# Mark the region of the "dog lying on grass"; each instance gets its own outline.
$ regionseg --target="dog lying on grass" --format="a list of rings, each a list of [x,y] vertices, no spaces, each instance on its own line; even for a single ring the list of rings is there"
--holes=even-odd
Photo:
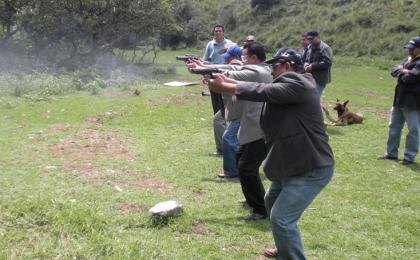
[[[331,122],[326,124],[327,125],[344,126],[357,123],[362,123],[364,119],[363,115],[359,113],[354,113],[350,111],[347,107],[349,100],[344,101],[340,101],[338,98],[335,106],[333,110],[336,110],[338,115],[338,119],[336,120],[331,117],[327,109],[323,106],[321,106],[323,111],[324,111],[325,115]]]

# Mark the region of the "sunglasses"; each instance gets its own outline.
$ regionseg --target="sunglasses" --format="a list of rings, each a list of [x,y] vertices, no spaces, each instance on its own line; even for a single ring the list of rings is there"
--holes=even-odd
[[[270,66],[273,70],[279,66],[280,65],[284,63],[273,63],[275,64],[270,64]]]

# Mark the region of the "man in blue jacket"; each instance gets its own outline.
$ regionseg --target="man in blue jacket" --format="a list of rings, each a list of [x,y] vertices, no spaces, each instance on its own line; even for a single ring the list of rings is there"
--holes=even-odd
[[[282,49],[270,60],[265,62],[272,66],[273,83],[242,82],[230,79],[223,75],[217,73],[214,80],[209,80],[208,84],[213,91],[229,93],[237,96],[238,99],[261,102],[265,102],[263,109],[260,123],[265,135],[265,141],[268,153],[264,168],[265,175],[272,181],[271,187],[265,196],[265,203],[269,215],[276,246],[278,259],[305,259],[300,233],[297,224],[304,211],[318,194],[331,180],[334,169],[334,159],[332,150],[328,143],[328,135],[325,130],[319,97],[313,77],[307,73],[303,74],[303,66],[301,58],[296,52],[290,49]]]

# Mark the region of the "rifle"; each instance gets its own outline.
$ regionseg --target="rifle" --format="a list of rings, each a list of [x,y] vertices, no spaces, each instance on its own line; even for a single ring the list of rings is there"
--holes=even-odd
[[[180,60],[186,62],[191,59],[196,59],[200,58],[196,55],[192,54],[185,54],[187,55],[176,56],[176,60]]]
[[[191,67],[190,72],[194,74],[198,74],[203,75],[203,77],[207,79],[214,78],[212,75],[212,73],[219,73],[223,72],[222,70],[215,68],[192,68]]]

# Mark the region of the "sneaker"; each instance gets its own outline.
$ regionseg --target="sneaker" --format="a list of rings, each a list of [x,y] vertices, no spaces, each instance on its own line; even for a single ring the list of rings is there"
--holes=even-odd
[[[222,156],[222,152],[218,150],[217,151],[209,153],[208,155],[211,156],[220,156],[218,157]]]
[[[228,179],[233,178],[237,178],[238,176],[239,175],[235,175],[227,174],[223,172],[224,173],[220,173],[216,175],[220,178],[224,178]]]
[[[392,160],[397,161],[398,159],[398,158],[390,156],[386,154],[382,155],[376,158],[379,160]]]
[[[409,165],[414,164],[414,161],[410,161],[405,159],[402,160],[401,161],[400,159],[399,164],[404,165]]]
[[[261,220],[267,218],[267,215],[265,215],[257,213],[251,213],[251,214],[245,217],[244,220],[248,221],[252,221]]]
[[[206,90],[203,90],[201,93],[202,96],[211,96],[211,95],[210,91]]]
[[[245,205],[247,205],[247,202],[245,198],[244,199],[238,200],[237,203]]]

